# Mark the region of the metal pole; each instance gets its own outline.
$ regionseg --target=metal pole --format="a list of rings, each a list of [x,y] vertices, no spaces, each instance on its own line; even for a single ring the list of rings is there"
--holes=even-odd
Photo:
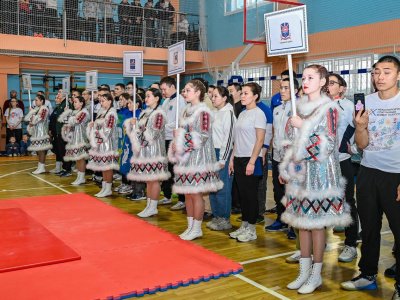
[[[20,9],[19,4],[20,3],[16,2],[17,8],[17,35],[20,35]]]
[[[64,43],[64,47],[67,47],[67,22],[66,9],[65,0],[64,0],[63,5],[63,33]]]
[[[291,99],[292,111],[292,115],[295,116],[297,115],[296,110],[296,99],[294,89],[294,85],[293,70],[292,59],[292,55],[290,54],[288,54],[288,63],[290,86]]]
[[[106,6],[106,2],[104,5],[104,43],[107,43],[107,17]]]
[[[180,89],[180,75],[178,72],[177,77],[177,84],[176,101],[176,124],[175,128],[177,129],[179,125],[179,105]]]
[[[30,88],[28,91],[29,106],[31,108],[32,107],[32,103],[31,99]]]
[[[133,77],[133,104],[134,108],[133,113],[133,118],[136,119],[136,77]]]
[[[92,89],[91,94],[91,120],[93,123],[94,113],[94,92]]]

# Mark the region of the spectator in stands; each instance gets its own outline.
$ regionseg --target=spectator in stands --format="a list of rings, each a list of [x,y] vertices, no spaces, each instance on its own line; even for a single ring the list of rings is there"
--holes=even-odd
[[[99,8],[99,4],[97,0],[84,0],[83,7],[83,15],[86,20],[86,23],[83,34],[85,35],[87,41],[95,42],[97,41],[96,36],[96,24],[98,17]]]
[[[157,9],[158,23],[157,27],[158,31],[157,38],[157,45],[160,47],[168,47],[170,44],[170,39],[171,25],[173,25],[175,8],[172,5],[169,0],[159,0],[159,2],[155,5],[155,9]]]
[[[5,101],[3,105],[3,110],[1,111],[5,112],[6,109],[10,107],[11,98],[12,99],[16,99],[17,101],[17,106],[22,109],[23,113],[24,111],[24,105],[23,101],[19,100],[18,100],[17,97],[17,92],[15,90],[11,90],[10,93],[10,98]]]
[[[100,4],[100,14],[101,18],[100,22],[102,22],[103,28],[104,31],[105,29],[105,35],[103,30],[102,37],[106,36],[105,37],[105,42],[107,43],[111,43],[115,44],[116,40],[116,38],[114,34],[114,28],[115,26],[113,17],[114,15],[115,4],[113,4],[112,0],[105,0],[103,1],[105,2]]]
[[[30,0],[19,0],[19,10],[20,30],[20,34],[23,35],[28,35],[29,33],[29,28],[31,12],[30,5]]]
[[[177,25],[177,32],[178,36],[177,37],[177,41],[173,41],[175,42],[179,41],[186,40],[189,33],[189,23],[187,19],[185,14],[180,14],[179,17],[179,21]]]
[[[132,8],[128,0],[122,0],[118,7],[119,32],[120,34],[121,44],[126,45],[130,44],[129,43],[130,31],[132,20],[131,16],[132,14]]]
[[[32,14],[33,28],[34,36],[37,37],[43,37],[45,32],[48,28],[45,29],[44,19],[46,10],[46,0],[32,0]]]
[[[79,29],[77,26],[78,22],[79,0],[64,0],[65,5],[65,9],[67,21],[67,39],[74,40],[79,40],[79,36],[80,34]]]
[[[17,99],[13,98],[12,97],[9,108],[6,109],[4,115],[7,124],[6,131],[6,141],[10,141],[11,136],[16,138],[16,144],[17,142],[18,144],[22,137],[22,122],[24,115],[22,109],[17,106]]]
[[[149,0],[145,3],[144,10],[145,34],[145,43],[144,43],[146,47],[154,47],[156,46],[155,33],[155,22],[157,14],[157,13],[154,8],[153,0]]]
[[[132,18],[133,34],[133,45],[140,46],[142,45],[143,24],[143,9],[140,0],[134,0],[132,4],[133,8]]]
[[[11,136],[9,140],[9,142],[6,146],[6,154],[11,157],[12,156],[20,156],[20,149],[19,145],[16,141],[15,137],[13,136]]]
[[[45,25],[47,28],[47,36],[52,38],[56,38],[60,35],[58,23],[57,6],[57,0],[46,0],[46,4],[45,19],[46,22]]]

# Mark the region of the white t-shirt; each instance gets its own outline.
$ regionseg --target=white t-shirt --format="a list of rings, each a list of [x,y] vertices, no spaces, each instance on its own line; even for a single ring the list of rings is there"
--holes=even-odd
[[[344,99],[335,100],[338,105],[337,109],[339,113],[339,117],[337,130],[338,142],[339,147],[340,145],[344,134],[346,130],[349,125],[353,127],[354,127],[353,119],[354,107],[354,103],[346,98],[342,98]],[[350,158],[352,156],[348,153],[339,153],[339,161],[343,161]],[[354,134],[353,137],[349,140],[352,145],[354,141]]]
[[[10,128],[10,126],[14,126],[17,124],[19,125],[15,128],[17,129],[21,129],[22,127],[23,112],[21,108],[17,107],[18,108],[7,108],[4,115],[6,117],[7,123],[7,128]]]
[[[273,136],[273,159],[279,163],[283,159],[281,156],[282,146],[282,142],[285,138],[285,128],[288,120],[292,115],[291,101],[282,101],[282,104],[276,107],[273,112],[273,127],[274,131]]]
[[[165,127],[165,139],[168,140],[172,140],[173,138],[173,130],[175,129],[176,123],[176,97],[172,98],[168,98],[163,102],[162,107],[166,113],[166,117],[167,121]],[[186,105],[186,103],[183,97],[179,95],[179,115],[182,116],[182,114]]]
[[[259,108],[257,107],[250,110],[245,110],[241,112],[237,121],[235,125],[234,132],[234,138],[235,150],[234,157],[251,157],[254,146],[256,142],[256,128],[262,129],[266,130],[267,122],[264,112]],[[258,156],[262,156],[261,150]]]
[[[390,173],[400,173],[400,91],[395,97],[385,100],[381,100],[377,93],[372,94],[367,96],[365,102],[366,109],[370,110],[368,127],[369,137],[369,144],[364,150],[361,165]]]

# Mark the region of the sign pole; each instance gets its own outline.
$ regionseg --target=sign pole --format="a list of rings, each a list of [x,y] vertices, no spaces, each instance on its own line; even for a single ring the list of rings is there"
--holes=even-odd
[[[296,108],[296,98],[294,89],[294,85],[293,70],[292,55],[290,54],[287,55],[288,60],[289,78],[290,85],[291,101],[292,111],[292,115],[295,116],[297,115]]]
[[[31,95],[30,91],[32,90],[28,89],[28,96],[30,109],[32,106]]]
[[[94,92],[92,89],[91,94],[91,113],[90,111],[91,115],[91,120],[93,123],[94,115]]]
[[[176,121],[175,128],[177,129],[179,125],[179,108],[180,86],[180,73],[177,73],[177,83],[176,100]]]
[[[137,100],[136,95],[137,91],[136,90],[136,78],[134,75],[133,80],[133,103],[134,109],[133,114],[133,118],[136,119],[136,98]]]

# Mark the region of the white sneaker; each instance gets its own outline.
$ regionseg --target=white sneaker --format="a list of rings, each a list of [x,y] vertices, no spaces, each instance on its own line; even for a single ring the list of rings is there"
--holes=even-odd
[[[127,194],[131,194],[133,191],[133,187],[131,185],[125,184],[125,185],[121,187],[118,191],[118,193],[123,195]]]
[[[220,220],[220,218],[219,217],[215,217],[211,219],[212,220],[206,223],[206,227],[210,229],[214,229],[213,228]]]
[[[158,213],[157,207],[158,201],[156,200],[149,199],[148,205],[146,207],[143,211],[137,214],[140,217],[144,218],[149,217],[155,215],[159,214]]]
[[[170,210],[181,210],[185,208],[185,203],[180,201],[177,202],[177,203],[170,208]]]
[[[346,244],[339,256],[338,259],[339,262],[350,262],[357,258],[357,249],[354,247],[348,246]]]
[[[31,173],[35,175],[41,174],[46,172],[45,168],[45,164],[39,163],[38,162],[38,166],[36,170]]]
[[[302,251],[298,250],[290,256],[285,259],[286,262],[292,264],[299,263],[299,261],[301,257],[301,252]]]
[[[121,184],[113,189],[114,192],[119,192],[120,189],[126,185],[123,183],[121,183]]]
[[[172,202],[172,200],[168,198],[164,197],[164,198],[158,201],[159,206],[160,205],[164,205],[171,204]]]
[[[218,231],[228,230],[232,228],[232,223],[231,225],[230,220],[223,218],[219,218],[218,217],[217,222],[211,224],[207,227],[213,230]]]
[[[122,177],[120,174],[116,173],[117,174],[113,174],[113,180],[119,181],[123,178]]]
[[[240,227],[240,228],[235,231],[229,233],[229,236],[234,239],[236,239],[239,235],[243,233],[246,228],[248,224],[243,222],[242,223]]]
[[[246,229],[237,237],[237,241],[242,242],[247,242],[258,239],[257,238],[257,235],[254,227],[253,229],[249,226],[250,227],[246,227]]]

